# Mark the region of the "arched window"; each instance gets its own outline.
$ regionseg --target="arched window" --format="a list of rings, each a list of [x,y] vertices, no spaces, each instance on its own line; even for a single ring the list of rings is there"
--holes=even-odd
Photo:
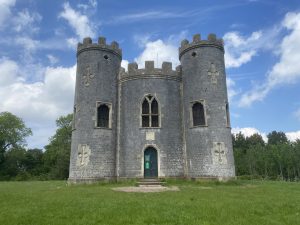
[[[203,103],[199,102],[197,102],[193,104],[192,109],[193,125],[194,126],[204,126],[206,125],[205,116],[204,107]]]
[[[105,104],[100,104],[97,108],[97,127],[108,128],[109,128],[109,120],[110,108]]]
[[[142,103],[142,127],[159,127],[159,106],[157,100],[151,95],[147,95]]]
[[[226,126],[229,127],[230,127],[230,119],[229,110],[229,106],[227,102],[226,104]]]

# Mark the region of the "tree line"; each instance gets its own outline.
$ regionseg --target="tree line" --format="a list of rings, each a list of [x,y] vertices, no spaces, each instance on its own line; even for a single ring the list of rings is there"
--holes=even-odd
[[[0,180],[37,180],[60,179],[67,179],[69,171],[69,164],[71,145],[72,119],[72,114],[59,117],[56,121],[57,129],[54,135],[49,140],[49,144],[44,147],[44,151],[41,149],[25,149],[26,145],[25,138],[33,134],[32,133],[31,129],[26,127],[22,119],[8,112],[2,112],[0,115]]]
[[[300,141],[299,139],[293,142],[289,141],[284,132],[273,131],[267,135],[268,139],[267,143],[264,142],[262,136],[258,134],[254,134],[249,137],[245,137],[241,132],[233,136],[233,145],[236,173],[239,176],[246,178],[259,178],[277,180],[296,181],[300,181]]]
[[[26,149],[26,137],[32,135],[31,129],[26,126],[22,119],[8,112],[0,112],[0,180],[38,180],[61,179],[67,179],[69,171],[69,162],[71,147],[72,119],[72,114],[59,117],[56,121],[57,129],[55,133],[49,140],[49,144],[44,147],[44,150],[40,149]],[[241,133],[232,135],[234,156],[236,171],[236,175],[242,178],[249,179],[257,178],[279,180],[296,181],[300,181],[300,140],[291,143],[283,132],[273,131],[267,135],[268,139],[266,144],[261,135],[256,134],[246,137]]]

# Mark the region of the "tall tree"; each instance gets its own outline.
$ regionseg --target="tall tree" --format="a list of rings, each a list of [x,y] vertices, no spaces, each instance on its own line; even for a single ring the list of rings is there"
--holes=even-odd
[[[280,131],[279,132],[275,131],[273,131],[267,135],[268,139],[268,144],[274,145],[279,144],[284,144],[288,143],[288,140],[285,133]]]
[[[22,119],[16,116],[9,112],[1,112],[0,115],[0,164],[2,163],[4,159],[4,152],[13,147],[15,148],[22,147],[26,142],[25,143],[25,138],[30,135],[32,135],[32,133],[31,129],[26,127],[25,124]]]
[[[70,115],[60,117],[56,120],[56,124],[58,128],[54,136],[50,138],[50,142],[45,148],[46,150],[44,154],[44,163],[47,170],[49,174],[51,179],[65,179],[68,177],[69,169],[69,165],[71,146],[72,122],[73,114],[68,114]]]

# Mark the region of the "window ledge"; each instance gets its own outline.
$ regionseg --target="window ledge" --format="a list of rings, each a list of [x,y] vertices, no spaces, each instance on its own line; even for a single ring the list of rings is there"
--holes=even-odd
[[[190,127],[190,129],[197,128],[201,128],[208,127],[208,125],[196,125],[198,126],[194,126]]]
[[[112,128],[100,127],[94,127],[94,129],[101,129],[108,130],[112,130]]]
[[[139,127],[139,129],[161,129],[161,127]]]

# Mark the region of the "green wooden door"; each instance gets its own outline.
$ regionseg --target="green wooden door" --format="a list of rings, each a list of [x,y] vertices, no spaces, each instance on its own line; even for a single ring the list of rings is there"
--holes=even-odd
[[[157,157],[157,153],[156,149],[152,147],[148,147],[144,152],[144,177],[147,178],[154,178],[158,177],[158,168]]]

